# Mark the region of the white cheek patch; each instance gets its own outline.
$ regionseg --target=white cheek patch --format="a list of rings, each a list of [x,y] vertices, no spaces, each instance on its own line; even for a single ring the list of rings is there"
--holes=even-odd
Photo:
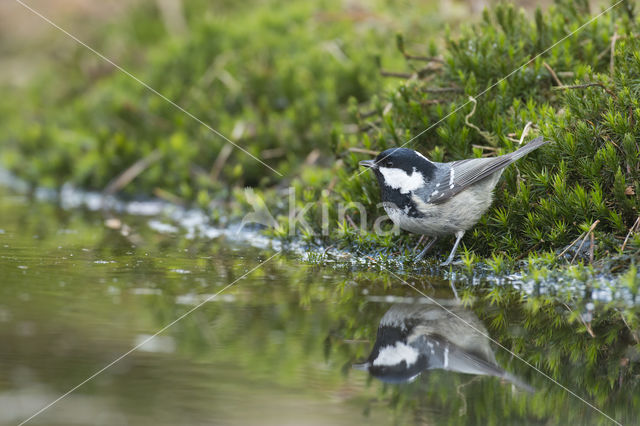
[[[424,176],[414,168],[411,175],[408,175],[404,170],[397,168],[392,168],[380,167],[378,171],[383,175],[386,185],[394,189],[399,190],[402,194],[406,194],[419,188],[424,185]]]
[[[419,352],[414,348],[401,342],[397,342],[394,346],[387,346],[381,349],[377,357],[373,362],[373,365],[388,366],[398,365],[404,360],[408,368],[418,360]]]

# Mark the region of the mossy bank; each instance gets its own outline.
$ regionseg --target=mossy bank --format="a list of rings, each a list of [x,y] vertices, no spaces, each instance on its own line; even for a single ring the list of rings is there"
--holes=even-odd
[[[411,24],[377,25],[373,17],[384,8],[327,14],[335,5],[329,1],[316,6],[294,2],[258,4],[248,16],[230,6],[222,18],[206,13],[205,3],[193,2],[185,13],[190,29],[187,35],[169,36],[144,8],[132,13],[131,20],[108,29],[96,42],[97,49],[109,49],[108,35],[116,33],[130,45],[128,58],[135,74],[155,89],[231,138],[285,176],[280,178],[193,120],[122,73],[107,67],[82,47],[34,80],[27,90],[9,87],[0,103],[2,134],[0,141],[3,165],[32,184],[57,187],[67,182],[89,189],[103,189],[110,184],[126,196],[158,196],[209,208],[214,219],[229,213],[242,217],[249,207],[242,189],[250,185],[264,200],[280,226],[264,231],[280,239],[302,238],[310,244],[384,255],[410,255],[418,239],[405,234],[380,236],[357,229],[361,212],[355,209],[342,216],[337,206],[359,201],[365,205],[369,230],[380,213],[378,191],[372,176],[359,173],[357,162],[385,148],[407,144],[438,162],[508,152],[524,141],[540,134],[554,142],[507,169],[496,190],[494,206],[463,240],[465,265],[482,258],[495,270],[504,270],[520,259],[550,259],[548,263],[593,262],[615,272],[625,269],[640,258],[640,235],[638,228],[640,181],[640,60],[638,19],[633,3],[623,2],[593,21],[599,10],[589,10],[586,2],[561,2],[530,17],[509,4],[485,11],[481,21],[440,34],[425,8]],[[308,227],[289,232],[288,186],[295,187],[297,208],[315,202],[306,212]],[[116,179],[125,169],[142,160],[145,167],[133,183],[121,188]],[[67,75],[66,82],[52,85],[54,73]],[[328,218],[330,232],[322,234],[322,215]],[[147,52],[136,65],[134,50]]]

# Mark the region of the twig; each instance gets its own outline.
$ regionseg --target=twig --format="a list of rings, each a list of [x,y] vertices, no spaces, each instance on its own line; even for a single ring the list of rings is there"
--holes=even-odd
[[[390,71],[380,70],[380,75],[384,77],[394,77],[407,79],[411,77],[413,75],[412,73],[394,72]]]
[[[321,154],[319,149],[313,149],[307,156],[305,159],[303,165],[308,166],[315,164],[320,157]]]
[[[420,78],[423,79],[427,77],[427,75],[436,71],[439,71],[440,69],[439,67],[435,67],[427,66],[415,71],[415,73],[419,79]]]
[[[577,238],[562,251],[558,256],[558,257],[562,257],[568,250],[580,240],[586,237],[585,233],[583,233]],[[598,219],[591,227],[589,231],[588,230],[586,234],[592,230],[599,221]]]
[[[478,380],[481,376],[476,376],[471,379],[465,383],[460,384],[456,388],[456,392],[457,394],[460,398],[462,402],[462,405],[459,410],[459,416],[464,416],[467,412],[467,403],[465,395],[462,393],[462,389],[472,383]]]
[[[598,82],[589,82],[587,83],[578,85],[558,86],[552,88],[552,90],[580,89],[597,86],[600,87],[608,93],[608,94],[617,99],[617,95],[610,89],[602,83]]]
[[[596,337],[590,325],[586,323],[583,317],[582,318],[582,314],[578,313],[580,320],[585,327],[587,331],[592,338],[594,338]],[[565,303],[563,303],[563,304],[569,312],[573,312],[571,308]]]
[[[377,114],[378,111],[374,109],[375,110],[373,110],[366,112],[358,112],[358,115],[360,119],[365,119]]]
[[[527,122],[522,132],[521,137],[519,141],[519,145],[522,145],[523,142],[525,137],[526,137],[533,123],[530,121],[528,122]]]
[[[361,132],[367,132],[371,130],[376,130],[380,131],[380,127],[379,126],[382,122],[382,120],[375,120],[377,121],[367,122],[365,123],[357,129]]]
[[[419,103],[422,105],[430,105],[439,104],[444,102],[444,100],[436,99],[431,99],[429,100],[423,100]]]
[[[347,214],[345,217],[352,228],[356,229],[358,228],[352,218]]]
[[[159,198],[175,204],[184,206],[186,203],[184,199],[161,188],[157,187],[153,189],[153,194]]]
[[[543,66],[547,69],[558,86],[563,86],[563,84],[558,77],[554,70],[545,62],[543,62]]]
[[[618,35],[617,33],[613,33],[616,39],[616,42],[618,40],[630,38],[634,39],[640,37],[640,34],[632,34],[628,36],[626,35]],[[596,62],[603,58],[606,54],[611,52],[613,55],[613,50],[611,49],[611,45],[610,45],[600,52],[596,58]],[[614,44],[615,47],[615,43],[611,43]]]
[[[420,245],[423,241],[425,237],[425,235],[421,235],[418,242],[414,248],[413,251],[415,253]]]
[[[407,59],[412,60],[416,60],[430,62],[435,62],[444,64],[444,60],[442,58],[436,57],[432,57],[413,55],[403,52],[403,56]]]
[[[371,155],[376,156],[380,153],[379,152],[367,149],[355,147],[350,147],[349,149],[348,147],[348,151],[353,152],[367,154]]]
[[[327,188],[327,189],[329,192],[333,192],[334,188],[337,183],[338,179],[336,175],[334,175]],[[343,162],[340,158],[336,163],[336,167],[339,167]]]
[[[394,77],[408,79],[414,77],[414,76],[418,78],[423,79],[429,73],[437,70],[437,68],[429,67],[425,67],[412,73],[399,72],[380,70],[380,74],[384,77]]]
[[[630,236],[639,230],[640,230],[640,216],[639,216],[629,230],[628,234],[626,236],[621,248],[621,252],[624,252],[627,243]]]
[[[281,157],[285,155],[286,154],[286,150],[284,148],[280,147],[281,148],[276,148],[266,149],[261,152],[261,158],[264,159],[269,159]]]
[[[137,161],[109,183],[102,192],[105,194],[112,195],[124,188],[128,184],[151,165],[159,160],[162,156],[159,150],[155,150],[145,157]]]
[[[212,181],[217,180],[222,169],[226,163],[231,153],[233,148],[230,144],[225,144],[220,151],[211,169],[209,176]]]
[[[593,231],[600,221],[601,220],[596,220],[591,226],[584,237],[577,249],[575,254],[570,263],[572,264],[574,262],[583,246],[586,241],[587,238],[592,231]]]
[[[421,89],[423,92],[428,93],[433,93],[454,92],[463,92],[465,91],[461,88],[457,87],[441,87],[437,88],[427,88]]]
[[[333,245],[328,246],[323,252],[323,255],[326,256],[329,250],[335,246]]]
[[[622,152],[623,152],[619,145],[615,143],[612,139],[607,136],[609,135],[603,134],[602,135],[603,139],[604,139],[613,145],[619,150]],[[592,126],[595,128],[595,125]]]
[[[405,59],[410,60],[418,60],[422,61],[433,62],[444,63],[444,59],[437,57],[431,57],[415,55],[408,54],[405,50],[404,39],[401,34],[396,34],[396,44],[397,48],[403,55]]]
[[[474,115],[476,110],[477,102],[475,98],[469,95],[469,100],[473,103],[473,107],[470,113],[465,116],[465,124],[470,127],[476,130],[489,144],[493,145],[495,142],[494,138],[489,132],[485,132],[475,125],[469,122],[469,119]]]
[[[561,257],[568,252],[569,249],[576,243],[585,236],[583,232],[582,234],[567,246],[557,257]]]
[[[184,15],[183,6],[181,1],[167,0],[156,0],[157,8],[160,10],[162,19],[167,31],[171,34],[179,36],[183,35],[187,32],[188,28],[186,19]]]
[[[629,325],[622,311],[618,310],[625,325],[629,330],[636,343],[640,343],[640,341],[637,334]]]
[[[473,144],[472,143],[472,148],[475,148],[480,149],[484,151],[488,151],[494,153],[494,154],[498,152],[500,148],[488,146]]]
[[[519,256],[514,259],[514,261],[519,261],[530,253],[535,251],[544,241],[539,241],[534,245],[526,252],[521,253]]]
[[[597,62],[599,61],[606,56],[606,54],[610,52],[610,46],[607,46],[605,49],[600,52],[596,58],[595,62]]]
[[[618,38],[618,36],[617,32],[614,32],[614,33],[611,40],[611,46],[610,67],[610,75],[613,77],[615,69],[615,45]]]

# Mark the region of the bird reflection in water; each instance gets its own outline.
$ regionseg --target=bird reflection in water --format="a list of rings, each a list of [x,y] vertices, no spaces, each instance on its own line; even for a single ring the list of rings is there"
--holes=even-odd
[[[490,345],[486,329],[474,313],[461,307],[457,302],[448,304],[447,308],[449,312],[434,303],[403,304],[395,304],[385,314],[380,321],[375,344],[366,362],[354,365],[356,369],[367,371],[373,376],[386,383],[400,383],[413,381],[425,370],[443,369],[449,371],[477,375],[495,376],[513,384],[519,388],[530,392],[534,389],[499,366]]]

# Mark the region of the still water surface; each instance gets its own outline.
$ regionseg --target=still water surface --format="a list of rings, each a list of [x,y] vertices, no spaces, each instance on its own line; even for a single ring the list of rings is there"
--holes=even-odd
[[[608,419],[484,337],[461,325],[451,326],[452,319],[385,271],[309,265],[281,254],[31,420],[28,424],[64,425],[347,424],[615,424]],[[66,210],[5,191],[0,194],[0,425],[20,423],[272,255],[273,250],[261,250],[226,239],[187,239],[177,233],[159,233],[150,227],[148,218],[130,216],[118,217],[130,230],[106,228],[104,215],[79,209]],[[638,353],[633,333],[618,321],[601,321],[593,339],[579,320],[557,319],[567,311],[548,294],[540,298],[540,307],[531,312],[522,308],[525,295],[504,285],[442,279],[403,272],[403,277],[489,335],[620,422],[638,422]],[[377,371],[377,377],[351,366],[371,359],[380,322],[387,312],[402,330],[437,327],[437,345],[471,344],[454,366],[453,352],[430,358],[431,371],[422,371],[426,354],[412,347],[406,352],[385,352],[378,366],[400,361],[421,367],[411,372]],[[463,307],[453,299],[452,284],[468,303]],[[501,298],[479,297],[497,288]],[[626,304],[623,312],[635,315],[635,308]]]

